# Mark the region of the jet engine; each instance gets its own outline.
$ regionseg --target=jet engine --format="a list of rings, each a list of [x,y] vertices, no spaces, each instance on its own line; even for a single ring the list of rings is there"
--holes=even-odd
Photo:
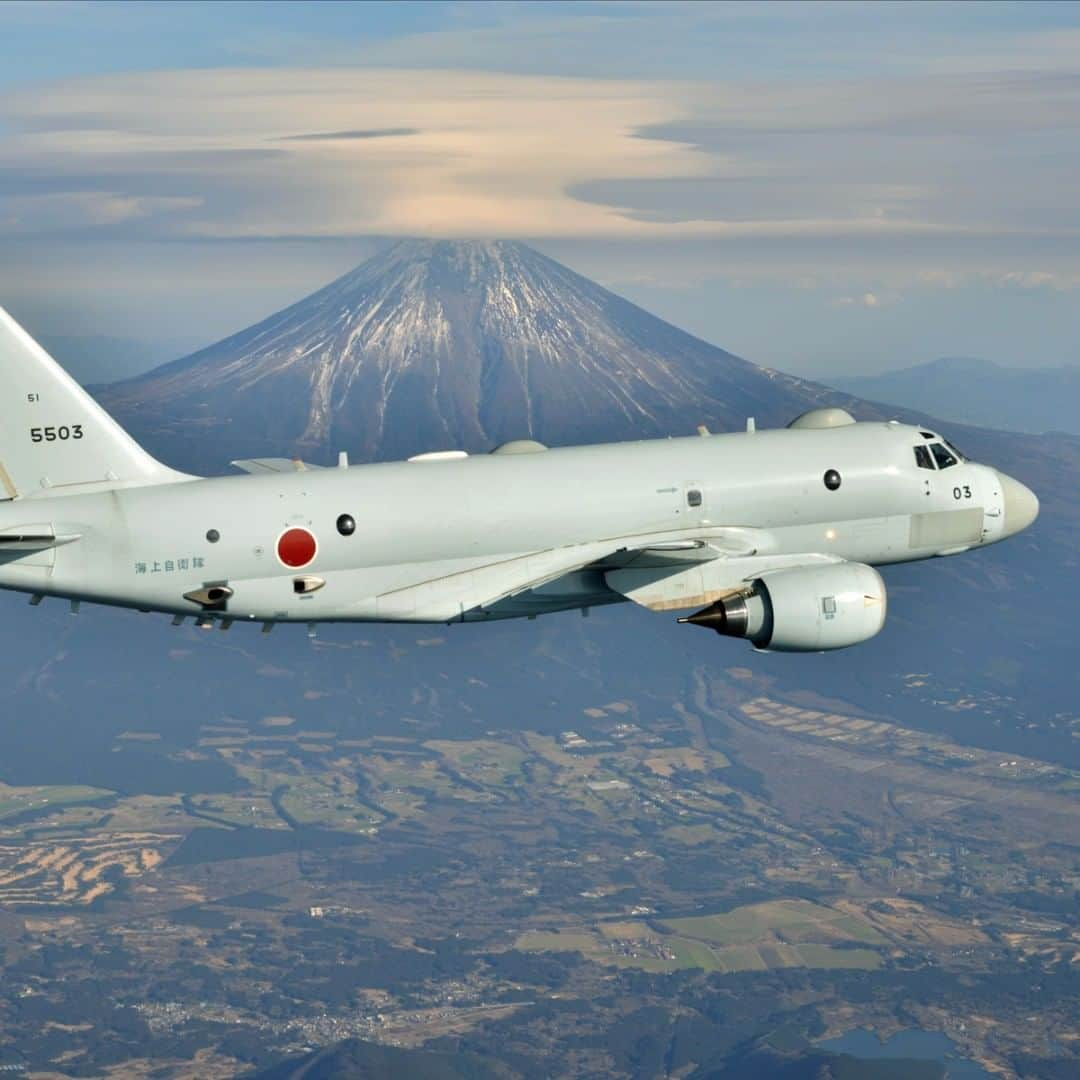
[[[722,635],[749,639],[758,649],[785,652],[819,651],[848,647],[870,639],[878,633],[884,624],[887,605],[885,584],[875,569],[860,563],[837,563],[765,572],[740,591],[726,596],[691,616],[678,620],[713,629]]]

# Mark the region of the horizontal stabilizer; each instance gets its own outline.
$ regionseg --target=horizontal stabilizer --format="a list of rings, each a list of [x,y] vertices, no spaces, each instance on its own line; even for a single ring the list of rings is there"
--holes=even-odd
[[[42,551],[74,542],[80,538],[80,534],[56,534],[50,525],[32,525],[6,529],[0,532],[0,556],[9,553],[25,553]]]

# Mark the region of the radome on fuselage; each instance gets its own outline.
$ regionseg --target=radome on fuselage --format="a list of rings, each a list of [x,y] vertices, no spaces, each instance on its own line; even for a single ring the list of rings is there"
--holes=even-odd
[[[991,467],[968,461],[935,431],[893,422],[856,422],[841,409],[813,409],[785,429],[554,449],[526,440],[471,457],[454,451],[385,464],[321,468],[275,459],[237,463],[248,475],[203,479],[176,473],[150,458],[1,310],[0,373],[5,389],[0,458],[0,587],[30,592],[34,603],[47,596],[167,613],[225,629],[240,620],[260,623],[344,621],[456,622],[518,617],[630,600],[657,611],[702,609],[684,619],[774,650],[810,651],[856,644],[879,631],[887,609],[884,585],[873,566],[955,554],[1011,536],[1034,521],[1039,502],[1027,488]]]

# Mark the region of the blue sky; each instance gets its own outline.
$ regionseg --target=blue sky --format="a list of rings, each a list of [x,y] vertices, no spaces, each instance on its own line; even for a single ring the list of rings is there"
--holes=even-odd
[[[672,321],[751,359],[801,373],[881,370],[947,355],[980,355],[1017,367],[1080,361],[1080,4],[682,4],[586,4],[0,4],[0,300],[41,334],[103,334],[145,341],[164,351],[210,342],[312,289],[366,257],[382,237],[406,235],[520,237]]]

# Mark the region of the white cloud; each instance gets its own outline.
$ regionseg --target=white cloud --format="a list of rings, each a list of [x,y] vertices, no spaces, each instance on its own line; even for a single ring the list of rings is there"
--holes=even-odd
[[[952,290],[962,284],[963,279],[961,275],[954,271],[938,268],[927,268],[920,271],[918,275],[918,280],[921,285],[948,290]]]
[[[831,301],[829,306],[835,308],[857,308],[874,310],[895,305],[902,300],[902,295],[894,291],[885,292],[868,290],[858,294],[841,296]]]
[[[1000,275],[997,279],[998,283],[1005,287],[1013,287],[1025,289],[1051,289],[1055,291],[1069,291],[1080,287],[1080,272],[1072,274],[1065,274],[1036,270],[1010,271]]]
[[[571,78],[456,71],[334,69],[242,69],[125,74],[60,83],[0,98],[0,116],[15,132],[0,140],[0,162],[11,197],[36,197],[42,175],[70,201],[81,184],[88,201],[102,200],[101,221],[142,222],[143,234],[236,238],[400,234],[744,240],[828,244],[892,245],[1011,244],[1017,249],[1044,241],[1078,243],[1075,171],[1080,150],[1060,142],[1057,131],[1080,127],[1080,83],[1038,77],[753,84]],[[1026,198],[1014,198],[1021,178]]]
[[[387,234],[492,235],[618,235],[650,230],[612,207],[569,198],[569,187],[611,174],[642,179],[700,176],[710,168],[709,156],[676,141],[635,138],[637,126],[676,120],[681,112],[674,90],[642,83],[452,72],[317,70],[299,71],[232,70],[126,75],[61,84],[6,98],[0,113],[23,130],[0,145],[0,166],[30,175],[47,169],[52,178],[68,176],[95,186],[97,178],[123,176],[133,196],[168,196],[201,200],[200,212],[161,224],[175,233],[221,238]],[[394,132],[393,137],[347,137],[360,132]]]
[[[389,235],[514,236],[561,244],[609,245],[610,262],[675,284],[713,279],[815,285],[857,308],[886,306],[909,287],[954,288],[973,282],[1000,288],[1073,289],[1080,272],[1080,209],[1074,177],[1080,168],[1080,59],[1057,54],[1055,71],[851,80],[776,80],[760,83],[559,77],[470,71],[326,68],[149,72],[72,80],[1,96],[0,235],[37,236],[56,242],[90,227],[124,241],[249,241]]]
[[[1067,291],[1080,289],[1080,267],[1070,272],[1052,272],[1044,270],[1022,270],[1018,269],[999,271],[978,270],[967,272],[952,271],[940,269],[925,269],[918,274],[919,285],[951,290],[967,286],[995,286],[1008,289]]]
[[[201,205],[202,199],[195,197],[167,197],[119,194],[105,191],[74,191],[0,197],[0,230],[9,233],[45,233],[123,224],[160,215],[175,214],[194,209]]]

